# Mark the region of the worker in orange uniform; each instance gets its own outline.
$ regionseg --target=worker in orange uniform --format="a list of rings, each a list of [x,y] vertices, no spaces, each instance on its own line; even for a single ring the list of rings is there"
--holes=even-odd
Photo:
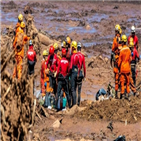
[[[111,67],[112,65],[112,61],[114,61],[114,67],[115,81],[115,98],[118,98],[117,94],[119,86],[119,72],[118,63],[120,50],[122,46],[121,45],[121,35],[122,31],[120,27],[121,26],[117,24],[115,27],[115,36],[113,40],[112,50],[111,57]]]
[[[14,67],[13,78],[17,78],[20,79],[22,74],[22,66],[24,55],[24,46],[26,43],[30,38],[31,37],[26,37],[28,36],[24,33],[25,23],[23,22],[21,22],[21,28],[20,32],[17,33],[13,44],[13,48],[15,49],[15,54],[16,66]]]
[[[41,63],[41,77],[40,81],[41,85],[41,90],[42,96],[45,96],[46,92],[47,92],[51,91],[49,89],[49,75],[48,77],[49,69],[47,75],[45,71],[46,63],[46,62],[48,58],[49,52],[46,50],[44,50],[43,53],[43,59]]]
[[[124,90],[125,92],[124,86],[124,82],[126,85],[126,91],[128,95],[128,99],[129,98],[130,88],[129,89],[130,80],[129,80],[131,68],[130,64],[131,62],[131,52],[128,46],[126,45],[127,39],[126,35],[123,35],[122,38],[122,50],[121,48],[118,62],[118,66],[120,69],[121,77],[120,75],[121,90],[120,99],[121,99],[125,96],[124,93],[125,93]]]
[[[21,26],[21,22],[23,22],[23,16],[24,15],[20,14],[18,16],[18,21],[15,28],[15,33],[16,35],[17,31],[18,33],[21,28],[20,24]]]

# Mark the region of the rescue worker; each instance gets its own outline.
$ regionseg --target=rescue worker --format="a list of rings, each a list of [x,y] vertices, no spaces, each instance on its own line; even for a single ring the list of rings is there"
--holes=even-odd
[[[46,78],[47,74],[46,75],[47,71],[45,74],[46,64],[46,63],[49,53],[47,50],[44,50],[43,53],[43,58],[41,64],[41,77],[40,81],[41,85],[41,92],[42,96],[45,96],[46,92],[45,94],[46,91],[45,88],[45,83],[47,80],[47,76]],[[48,78],[48,83],[49,81],[49,76]]]
[[[132,43],[132,40],[134,44],[134,48],[136,48],[139,53],[139,45],[138,38],[135,34],[135,29],[136,31],[135,26],[132,26],[131,29],[131,34],[128,38],[128,44],[129,44],[131,40]]]
[[[80,41],[77,45],[77,54],[79,55],[80,69],[81,69],[78,77],[77,78],[78,93],[78,103],[77,103],[79,107],[81,99],[81,94],[82,80],[85,80],[86,76],[86,71],[85,58],[83,54],[81,52],[81,45]],[[84,74],[83,76],[82,69],[82,65],[83,67]]]
[[[20,14],[18,16],[18,21],[16,25],[15,30],[16,33],[15,34],[19,31],[21,27],[20,26],[22,21],[23,23],[23,16],[24,15]]]
[[[22,74],[22,66],[24,55],[24,46],[26,43],[30,38],[31,37],[26,37],[28,36],[24,33],[25,23],[23,22],[21,22],[21,30],[17,33],[13,44],[13,48],[15,49],[15,56],[16,66],[14,67],[13,78],[17,78],[20,79]]]
[[[58,98],[62,95],[61,94],[62,87],[64,91],[67,98],[69,109],[71,105],[70,104],[70,99],[68,85],[68,81],[69,67],[69,63],[67,59],[66,58],[66,49],[64,48],[62,48],[62,58],[59,63],[57,70],[58,85],[57,90],[57,100],[58,102]]]
[[[134,43],[131,41],[129,44],[129,45],[131,52],[132,59],[131,64],[132,78],[134,82],[134,86],[136,86],[136,64],[138,59],[138,62],[140,58],[138,53],[135,47],[134,48]]]
[[[119,24],[118,23],[115,27],[115,36],[113,40],[112,50],[111,57],[111,67],[112,65],[112,59],[114,62],[114,71],[113,69],[115,76],[115,98],[118,98],[117,94],[119,86],[119,71],[118,64],[120,49],[122,48],[121,43],[121,35],[122,31]]]
[[[129,86],[130,82],[129,78],[131,69],[130,67],[131,57],[131,52],[129,48],[128,46],[127,48],[126,42],[127,44],[127,39],[126,35],[122,35],[122,50],[121,48],[119,57],[118,66],[120,69],[121,76],[120,77],[121,88],[120,99],[121,99],[123,98],[125,89],[124,88],[124,83],[126,83],[126,91],[128,95],[128,99],[129,97],[130,90]]]
[[[66,42],[64,40],[61,44],[61,48],[65,48],[66,50]]]
[[[77,53],[77,42],[76,41],[72,41],[71,45],[73,54],[71,57],[70,69],[71,77],[71,87],[72,101],[72,105],[73,107],[76,103],[76,90],[77,76],[79,75],[80,69],[79,55]]]
[[[50,86],[53,90],[53,93],[56,94],[56,76],[57,72],[58,60],[57,56],[54,52],[54,48],[55,47],[51,46],[50,45],[49,54],[46,65],[46,69],[49,68],[49,78]]]
[[[54,46],[54,52],[57,56],[59,62],[61,59],[61,55],[59,51],[59,48],[57,43],[54,43],[53,48]]]
[[[132,71],[130,71],[129,82],[130,80],[130,87],[132,91],[134,94],[135,96],[136,94],[136,90],[132,76]],[[134,48],[134,44],[135,43],[131,42],[129,43],[129,47],[131,51],[131,59],[132,57],[132,48]],[[132,67],[131,68],[132,70]]]
[[[33,48],[33,44],[31,39],[29,42],[29,48],[27,52],[28,66],[28,73],[29,75],[34,74],[34,67],[37,61],[36,54],[36,53]]]
[[[71,52],[72,54],[70,44],[71,44],[71,40],[69,36],[67,36],[66,39],[66,45],[67,53],[66,57],[70,64],[71,56]]]

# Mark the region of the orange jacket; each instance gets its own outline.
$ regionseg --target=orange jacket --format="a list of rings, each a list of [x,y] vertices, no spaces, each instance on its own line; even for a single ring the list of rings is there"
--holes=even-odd
[[[131,59],[131,52],[129,48],[129,47],[126,46],[128,45],[124,45],[122,49],[121,48],[119,58],[118,65],[119,69],[120,67],[120,73],[130,73],[131,69],[130,65]]]
[[[26,44],[26,43],[30,38],[31,37],[26,37],[28,36],[24,34],[23,40],[22,43],[22,47],[20,51],[19,52],[16,48],[15,51],[15,55],[17,56],[21,56],[23,59],[24,55],[24,44]],[[13,45],[13,48],[15,48],[17,41],[18,37],[18,33],[19,34],[22,32],[18,32],[16,35]]]

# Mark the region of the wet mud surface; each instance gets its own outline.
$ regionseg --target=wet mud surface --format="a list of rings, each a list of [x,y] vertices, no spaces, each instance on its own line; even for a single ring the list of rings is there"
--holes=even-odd
[[[17,22],[17,17],[19,12],[23,12],[26,5],[30,6],[32,14],[34,18],[34,23],[40,38],[40,50],[41,54],[44,49],[48,49],[48,47],[56,41],[60,44],[68,34],[73,39],[82,42],[83,46],[83,51],[86,56],[87,76],[86,81],[83,82],[82,93],[82,101],[81,107],[86,107],[85,111],[79,111],[71,115],[60,114],[53,111],[47,111],[50,115],[49,119],[41,114],[42,120],[36,115],[34,128],[32,129],[33,133],[33,140],[51,140],[51,141],[68,138],[72,140],[78,140],[82,139],[99,141],[104,140],[113,141],[118,135],[125,135],[127,140],[134,140],[136,141],[141,140],[141,108],[140,102],[141,97],[137,98],[132,97],[132,101],[122,100],[112,100],[96,103],[89,102],[95,99],[95,93],[101,88],[106,89],[110,81],[114,87],[114,77],[113,70],[110,66],[109,60],[112,42],[114,35],[114,28],[115,24],[120,24],[122,28],[123,34],[130,35],[130,27],[135,24],[136,27],[141,28],[141,2],[130,3],[120,2],[116,3],[112,2],[40,2],[22,2],[22,3],[10,1],[2,1],[1,6],[1,33],[2,31],[1,45],[8,48],[11,52],[12,44],[12,37],[5,35],[6,29],[9,25],[14,28]],[[35,72],[39,74],[42,56],[38,54],[37,57],[38,61],[35,67]],[[59,128],[52,128],[52,125],[55,120],[63,118],[63,122]],[[141,61],[137,67],[138,72],[137,85],[141,83]],[[37,75],[35,82],[36,89],[40,90],[40,76]],[[141,45],[141,29],[137,29],[136,33],[139,39],[139,45]],[[12,75],[13,66],[12,61],[7,67],[8,72]],[[111,131],[106,127],[113,120],[113,131]],[[125,126],[126,119],[128,124]],[[88,101],[83,101],[87,99]]]

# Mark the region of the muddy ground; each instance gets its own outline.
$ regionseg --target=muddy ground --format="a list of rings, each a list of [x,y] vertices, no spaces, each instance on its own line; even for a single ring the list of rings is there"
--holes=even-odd
[[[1,32],[4,46],[8,36],[5,37],[6,27],[10,25],[12,28],[16,25],[18,13],[23,12],[26,5],[30,6],[34,19],[34,23],[39,32],[45,36],[47,36],[50,41],[49,43],[44,41],[40,44],[41,54],[44,49],[48,49],[48,46],[56,41],[60,42],[65,39],[66,35],[68,35],[73,39],[82,42],[83,46],[83,52],[85,53],[86,57],[87,74],[86,81],[83,82],[82,93],[82,100],[87,100],[82,102],[81,107],[86,107],[85,111],[74,111],[75,114],[69,115],[48,111],[50,113],[50,117],[48,118],[41,115],[42,121],[36,116],[34,129],[32,128],[34,140],[52,140],[50,141],[69,138],[72,140],[80,140],[81,138],[93,140],[113,141],[117,136],[125,134],[127,140],[133,140],[137,141],[141,140],[141,108],[140,102],[141,97],[137,98],[134,98],[129,102],[125,100],[120,101],[118,100],[110,100],[98,103],[91,103],[92,99],[94,102],[96,92],[102,87],[106,89],[110,81],[114,86],[114,74],[109,62],[111,47],[114,34],[114,28],[115,24],[120,24],[124,34],[129,35],[131,26],[134,25],[138,28],[141,28],[141,2],[132,2],[128,3],[124,2],[53,2],[24,2],[2,1],[1,6]],[[55,120],[63,118],[62,125],[58,128],[52,128],[52,125]],[[35,68],[35,72],[39,74],[42,56],[38,54],[38,61]],[[137,85],[141,82],[141,61],[137,68],[138,72]],[[36,89],[40,90],[40,77],[38,74],[35,80]],[[139,45],[141,45],[141,29],[137,29],[136,33],[139,39]],[[113,131],[107,128],[107,125],[113,120]],[[8,69],[8,71],[12,74],[13,67],[12,62]],[[127,121],[127,125],[125,126],[126,121]]]

